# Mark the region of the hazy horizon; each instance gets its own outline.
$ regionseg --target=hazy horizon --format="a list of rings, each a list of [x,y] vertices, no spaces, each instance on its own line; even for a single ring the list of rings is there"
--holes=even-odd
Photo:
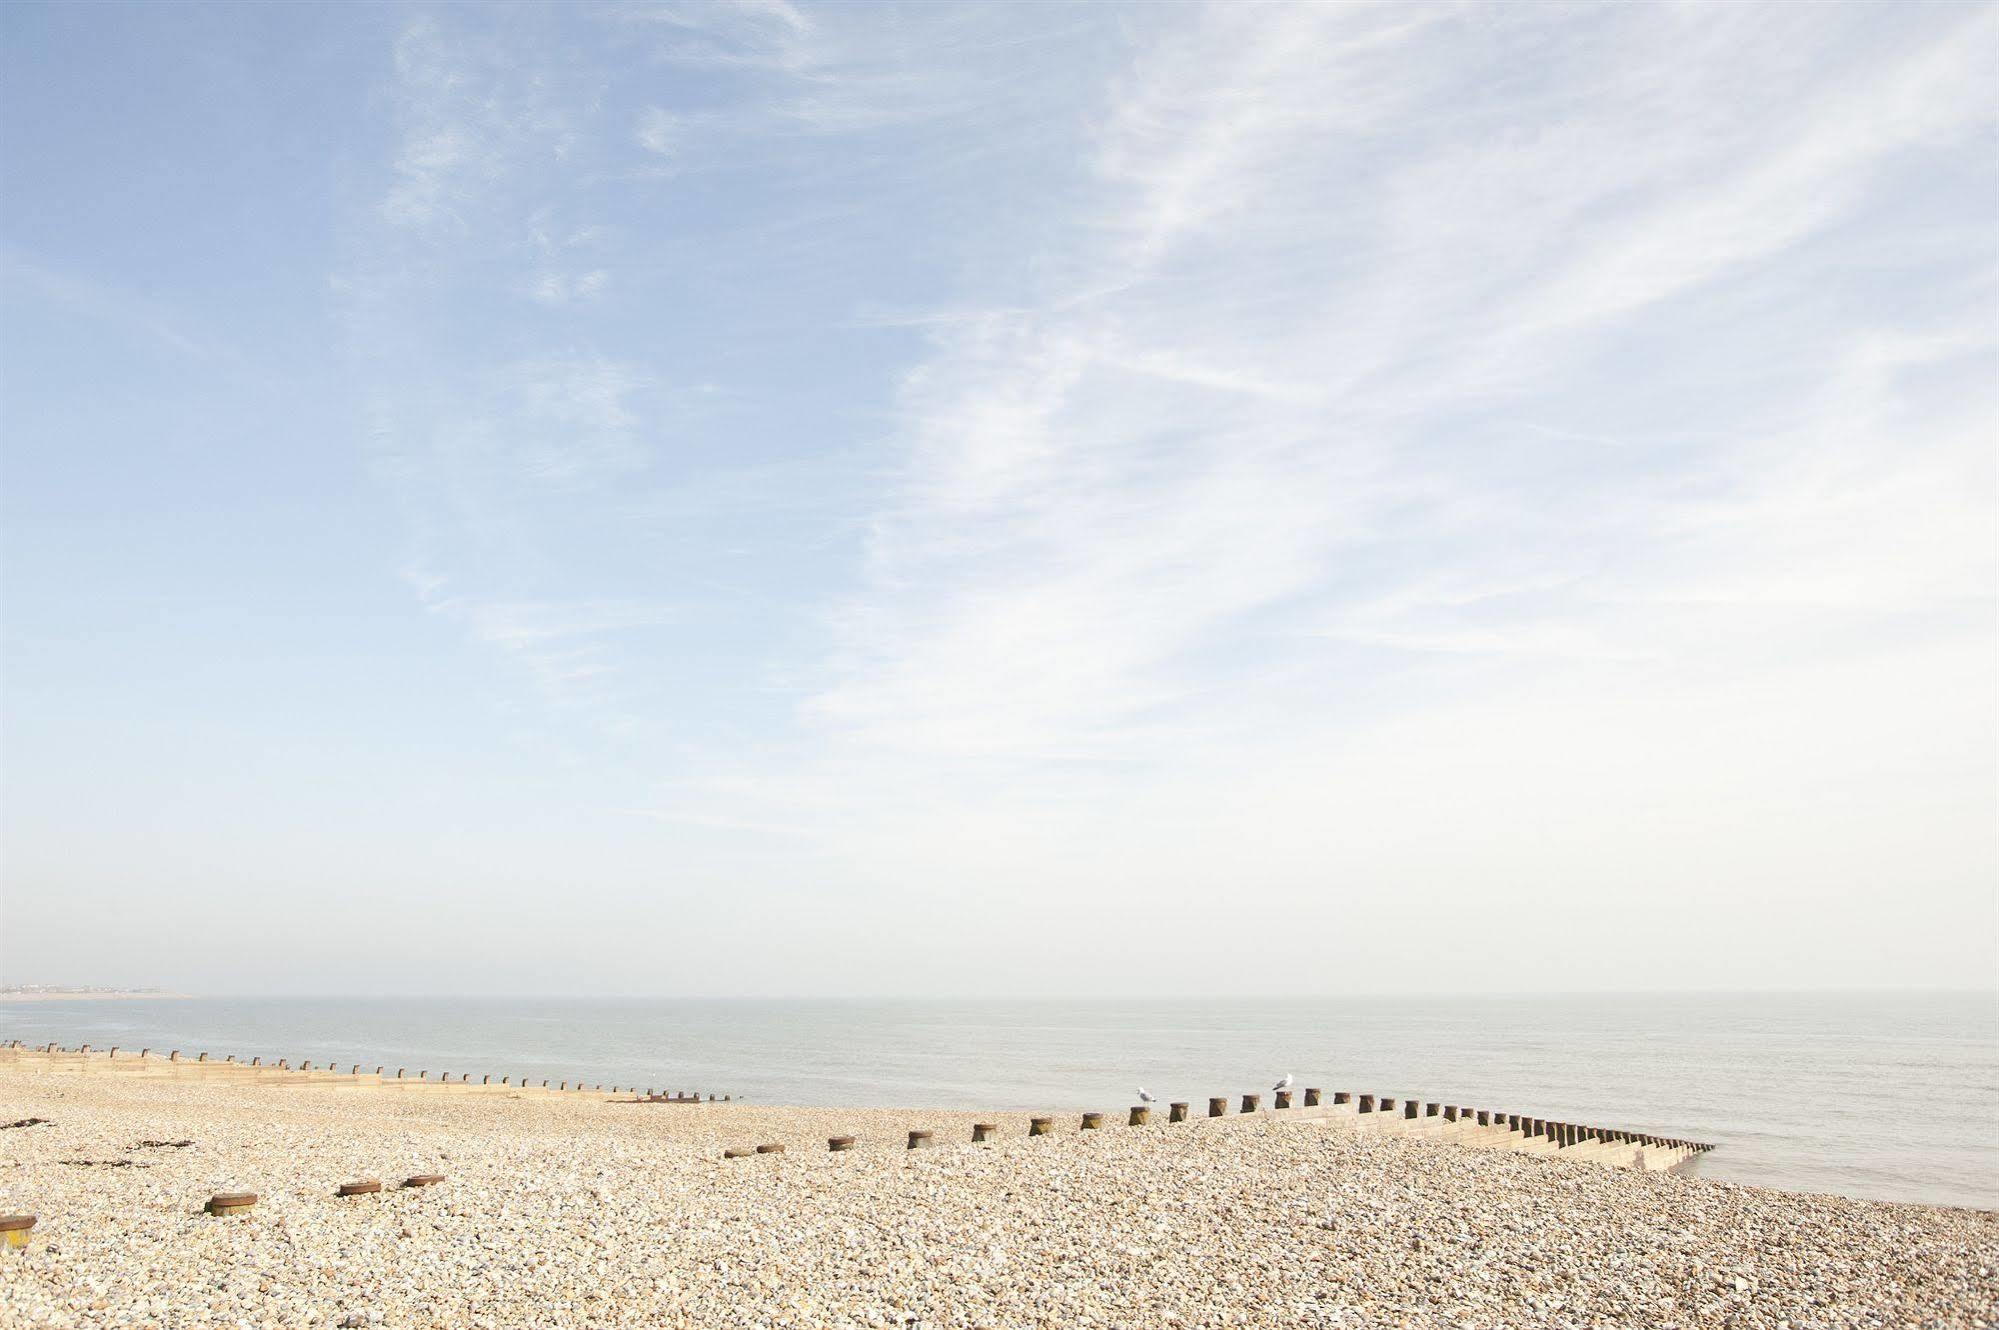
[[[1999,990],[1999,170],[1995,6],[825,5],[717,2],[564,6],[8,4],[0,21],[0,984],[120,982],[192,993],[815,996]]]
[[[24,981],[16,986],[126,992],[147,1000],[332,1000],[349,1001],[446,1000],[802,1002],[903,1003],[968,1002],[1059,1003],[1079,1000],[1178,1003],[1195,1000],[1260,1004],[1287,999],[1380,998],[1407,1000],[1489,997],[1556,998],[1564,997],[1729,996],[1927,995],[1932,996],[1999,997],[1999,987],[1905,986],[1790,988],[1616,988],[1565,990],[1539,989],[1281,990],[1198,994],[1161,992],[1136,994],[1083,989],[1068,992],[1010,993],[968,991],[913,993],[760,993],[714,994],[689,992],[585,991],[341,991],[337,990],[211,991],[145,990],[144,986]]]

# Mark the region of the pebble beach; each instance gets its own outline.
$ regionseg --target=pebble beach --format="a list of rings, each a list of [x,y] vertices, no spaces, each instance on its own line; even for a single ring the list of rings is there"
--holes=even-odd
[[[1794,1194],[1680,1175],[1364,1131],[1351,1119],[1258,1115],[1132,1127],[1107,1103],[1104,1130],[1081,1132],[1069,1114],[1051,1136],[1028,1137],[1026,1116],[910,1110],[647,1104],[626,1095],[363,1083],[305,1076],[150,1072],[104,1061],[0,1058],[0,1213],[38,1215],[26,1247],[0,1254],[0,1326],[339,1326],[1116,1327],[1969,1327],[1993,1325],[1999,1301],[1999,1218],[1990,1212]],[[250,1209],[217,1219],[202,1206],[218,1192],[256,1192]],[[340,1198],[341,1183],[379,1178],[382,1191]],[[910,1130],[932,1131],[934,1148],[905,1149]],[[973,1122],[996,1124],[994,1141],[970,1143]],[[435,1186],[399,1186],[420,1173],[443,1176]],[[851,1151],[829,1152],[830,1136],[855,1137]]]

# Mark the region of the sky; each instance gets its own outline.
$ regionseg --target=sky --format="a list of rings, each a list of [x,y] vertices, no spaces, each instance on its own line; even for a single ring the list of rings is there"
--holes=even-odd
[[[1999,9],[1991,5],[817,5],[813,4],[0,6],[0,982],[155,985],[187,992],[814,995],[1240,994],[1999,986]]]

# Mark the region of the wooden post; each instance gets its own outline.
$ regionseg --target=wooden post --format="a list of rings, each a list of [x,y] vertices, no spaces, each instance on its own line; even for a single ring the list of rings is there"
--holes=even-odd
[[[1424,1113],[1425,1117],[1434,1117],[1440,1114],[1442,1107],[1439,1103],[1433,1102],[1429,1102],[1425,1104]]]
[[[1384,1096],[1380,1098],[1378,1106],[1380,1111],[1387,1112],[1391,1112],[1395,1110],[1397,1106],[1397,1100],[1392,1097]]]
[[[1129,1111],[1128,1125],[1133,1126],[1148,1125],[1150,1110],[1148,1106],[1140,1105],[1131,1107]]]
[[[998,1130],[997,1125],[988,1123],[975,1123],[972,1128],[972,1141],[976,1143],[985,1142],[991,1140]]]
[[[8,1215],[0,1216],[0,1240],[4,1240],[5,1247],[16,1250],[24,1248],[29,1244],[30,1232],[37,1222],[37,1215],[28,1215]]]
[[[1228,1102],[1226,1097],[1210,1097],[1208,1104],[1208,1116],[1213,1117],[1218,1117],[1226,1115]]]
[[[1363,1092],[1359,1097],[1356,1112],[1363,1114],[1375,1112],[1375,1095]],[[1339,1092],[1336,1096],[1336,1102],[1344,1102],[1346,1092]]]
[[[219,1217],[240,1213],[254,1206],[258,1198],[256,1193],[220,1193],[213,1195],[205,1208],[209,1214]]]
[[[1174,1101],[1169,1106],[1169,1123],[1181,1123],[1188,1120],[1189,1104],[1183,1101]]]
[[[775,1154],[784,1153],[786,1148],[782,1143],[759,1144],[756,1148],[756,1154]],[[915,1148],[913,1144],[911,1148]]]
[[[1277,1109],[1289,1109],[1292,1105],[1292,1096],[1290,1091],[1276,1091],[1274,1095],[1273,1107]]]
[[[1248,1114],[1256,1112],[1259,1106],[1260,1100],[1260,1094],[1244,1094],[1242,1098],[1240,1112],[1244,1114]]]
[[[1485,1127],[1491,1125],[1491,1116],[1488,1110],[1477,1110],[1475,1115],[1476,1125],[1480,1127]]]
[[[1092,1130],[1101,1128],[1103,1115],[1101,1112],[1084,1112],[1081,1118],[1080,1130]]]
[[[1446,1106],[1443,1110],[1443,1116],[1446,1121],[1451,1122],[1457,1122],[1460,1110],[1455,1106]]]
[[[1416,1119],[1419,1115],[1420,1105],[1419,1101],[1407,1099],[1404,1103],[1404,1119]]]
[[[1029,1136],[1041,1136],[1052,1134],[1054,1118],[1045,1116],[1030,1118]]]
[[[851,1136],[837,1136],[828,1138],[828,1147],[830,1152],[838,1152],[851,1151],[855,1146],[855,1138]]]
[[[1321,1089],[1308,1087],[1304,1090],[1303,1101],[1303,1107],[1313,1107],[1321,1105]]]
[[[911,1130],[908,1134],[907,1149],[914,1150],[930,1146],[932,1142],[932,1133],[928,1131]]]

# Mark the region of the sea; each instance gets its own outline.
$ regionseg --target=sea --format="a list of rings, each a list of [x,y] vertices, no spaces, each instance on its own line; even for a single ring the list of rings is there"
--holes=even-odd
[[[1393,1095],[1703,1140],[1718,1147],[1694,1165],[1703,1176],[1771,1188],[1999,1209],[1999,996],[1991,993],[1798,993],[981,1000],[871,1000],[320,997],[0,1002],[0,1039],[168,1050],[427,1071],[688,1090],[771,1104],[1122,1112],[1143,1085],[1163,1101],[1265,1091],[1289,1073],[1299,1086]]]

